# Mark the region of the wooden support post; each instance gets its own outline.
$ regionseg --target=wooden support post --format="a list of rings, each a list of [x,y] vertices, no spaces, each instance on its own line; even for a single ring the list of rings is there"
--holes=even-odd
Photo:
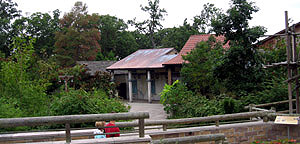
[[[252,112],[254,110],[252,109],[254,106],[254,104],[250,104],[249,107],[249,112]],[[250,117],[250,120],[252,120],[252,117]]]
[[[70,128],[70,124],[68,123],[65,124],[66,136],[66,142],[67,144],[71,143],[71,137]]]
[[[132,72],[130,71],[128,71],[128,84],[129,92],[128,90],[129,96],[129,102],[132,102]]]
[[[220,123],[220,121],[218,119],[216,122],[216,127],[219,127]]]
[[[296,36],[294,35],[292,35],[292,42],[293,62],[299,63],[298,62],[298,58],[296,44],[297,44],[296,40]],[[296,91],[295,89],[296,93],[296,113],[298,114],[300,113],[299,100],[299,89],[298,84],[299,86],[299,82],[298,78],[295,80],[296,84]],[[293,69],[293,75],[298,75],[298,69],[297,67]],[[292,33],[295,33],[295,27],[292,27]]]
[[[276,112],[276,108],[275,107],[271,107],[270,111],[271,109],[271,111]]]
[[[151,75],[149,69],[147,72],[147,77],[148,91],[148,102],[151,103],[152,102],[151,95]]]
[[[171,68],[168,68],[168,85],[172,85],[172,73]]]
[[[144,119],[139,119],[139,137],[144,137],[145,135],[144,123]]]
[[[292,78],[292,72],[291,68],[289,64],[290,64],[291,57],[290,50],[291,52],[290,45],[290,39],[289,28],[288,17],[288,13],[289,12],[285,11],[285,21],[286,27],[285,31],[286,37],[287,55],[287,61],[288,67],[287,65],[288,71],[288,77],[289,79]],[[289,106],[289,114],[292,114],[293,112],[292,94],[292,82],[288,82],[288,90]]]
[[[165,123],[163,126],[163,131],[167,131],[167,125]]]
[[[263,122],[268,122],[269,120],[270,119],[266,116],[263,117]]]
[[[285,11],[285,23],[286,29],[285,27],[286,40],[286,44],[287,50],[286,48],[287,56],[287,62],[288,66],[287,64],[288,72],[288,79],[292,78],[292,71],[290,65],[291,56],[290,51],[291,53],[290,46],[291,42],[290,41],[289,26],[288,19],[288,13],[289,12]],[[289,107],[289,114],[292,114],[293,112],[292,94],[292,82],[288,82],[288,91]]]

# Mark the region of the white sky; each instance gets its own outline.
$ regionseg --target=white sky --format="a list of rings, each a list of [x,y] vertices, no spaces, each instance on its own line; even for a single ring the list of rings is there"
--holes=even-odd
[[[267,28],[268,32],[267,34],[273,34],[285,28],[284,17],[284,11],[288,11],[289,18],[293,19],[293,23],[296,23],[300,21],[300,0],[252,0],[261,10],[253,15],[254,19],[250,21],[250,26],[255,26],[259,25]],[[164,18],[166,19],[162,23],[165,28],[181,25],[186,17],[190,21],[194,16],[199,15],[203,7],[203,4],[209,3],[213,3],[217,7],[226,10],[229,8],[229,0],[160,0],[160,8],[165,8],[169,14]],[[147,14],[140,9],[141,3],[143,6],[147,5],[147,0],[81,0],[82,2],[87,4],[89,13],[97,13],[101,15],[108,14],[123,19],[125,22],[136,17],[138,21],[141,21],[147,19]],[[59,9],[62,13],[62,15],[67,12],[69,12],[77,0],[11,0],[18,4],[18,9],[22,10],[24,17],[26,12],[32,13],[37,12],[42,12],[44,13],[51,12],[56,9]]]

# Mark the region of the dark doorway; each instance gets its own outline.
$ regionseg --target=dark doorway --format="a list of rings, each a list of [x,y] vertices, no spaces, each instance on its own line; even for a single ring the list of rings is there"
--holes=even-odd
[[[126,83],[120,83],[120,85],[118,87],[118,92],[119,96],[123,99],[127,99],[127,92]]]

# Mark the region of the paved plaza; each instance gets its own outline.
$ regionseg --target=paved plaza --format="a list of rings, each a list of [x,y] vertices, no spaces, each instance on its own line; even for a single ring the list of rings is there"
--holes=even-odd
[[[127,102],[127,104],[131,106],[130,112],[149,112],[150,116],[150,120],[157,120],[166,119],[167,117],[167,115],[163,109],[163,105],[158,102],[149,103],[145,101],[136,101],[132,103]]]

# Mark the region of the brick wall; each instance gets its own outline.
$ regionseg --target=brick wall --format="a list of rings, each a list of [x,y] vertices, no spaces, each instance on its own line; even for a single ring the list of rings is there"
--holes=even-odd
[[[159,132],[151,133],[150,136],[155,140],[166,138],[179,137],[198,135],[214,134],[219,133],[224,133],[226,137],[228,142],[234,144],[248,144],[256,140],[267,140],[286,139],[287,137],[287,125],[279,125],[275,124],[272,122],[250,122],[248,123],[230,124],[224,125],[220,125],[220,127],[212,126],[199,127],[195,128],[172,129],[169,130],[165,132]],[[300,135],[299,126],[290,126],[290,134],[291,138],[295,139],[300,140]],[[214,142],[209,142],[212,143]]]

